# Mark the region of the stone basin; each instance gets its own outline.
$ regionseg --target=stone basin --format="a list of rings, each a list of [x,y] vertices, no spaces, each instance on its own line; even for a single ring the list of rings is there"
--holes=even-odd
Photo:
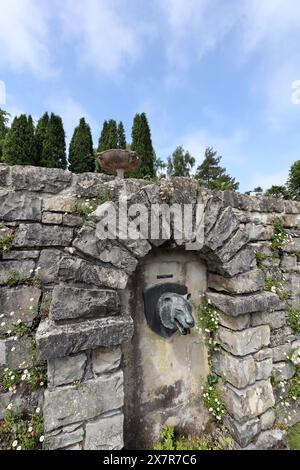
[[[131,172],[137,170],[140,166],[141,160],[137,153],[133,151],[120,149],[110,149],[97,154],[98,161],[103,169],[110,172],[116,172],[118,178],[124,178],[124,172]]]

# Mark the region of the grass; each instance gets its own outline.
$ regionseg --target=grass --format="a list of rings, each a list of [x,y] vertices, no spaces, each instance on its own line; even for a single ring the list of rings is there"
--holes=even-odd
[[[300,450],[300,423],[297,424],[289,429],[288,432],[288,440],[289,446],[291,450]]]
[[[0,254],[5,252],[9,252],[12,248],[13,244],[13,241],[15,237],[15,235],[16,234],[12,233],[1,237],[0,238]]]
[[[43,442],[43,418],[38,414],[21,414],[9,412],[0,423],[0,450],[36,450],[41,449],[41,442]]]
[[[159,442],[154,445],[154,450],[178,450],[182,451],[191,450],[228,450],[232,448],[232,439],[229,437],[222,437],[222,443],[215,440],[209,435],[205,435],[199,436],[192,438],[185,438],[181,436],[176,436],[175,430],[173,426],[167,426],[161,430],[161,438]]]

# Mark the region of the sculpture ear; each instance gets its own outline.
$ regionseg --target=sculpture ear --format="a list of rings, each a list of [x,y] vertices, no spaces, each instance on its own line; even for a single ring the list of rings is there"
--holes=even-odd
[[[171,302],[171,297],[168,296],[164,298],[164,300],[169,302],[170,300]]]
[[[190,301],[191,299],[191,295],[189,292],[187,295],[187,300]]]

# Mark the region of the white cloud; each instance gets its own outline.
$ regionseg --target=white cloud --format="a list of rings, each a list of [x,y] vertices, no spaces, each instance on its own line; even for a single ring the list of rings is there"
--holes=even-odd
[[[86,0],[83,2],[70,0],[59,3],[59,8],[63,31],[67,39],[74,45],[77,50],[78,63],[83,67],[87,65],[92,67],[102,74],[115,77],[120,70],[126,65],[136,60],[141,51],[142,40],[141,33],[141,27],[139,23],[133,24],[129,17],[125,14],[124,5],[120,2],[104,0]],[[124,9],[124,15],[119,13]]]
[[[41,2],[37,0],[0,0],[0,43],[1,47],[0,60],[0,69],[6,68],[10,68],[14,70],[22,70],[27,68],[36,75],[40,77],[46,77],[53,74],[48,47],[49,36],[48,33],[48,25],[49,15],[47,2]]]
[[[262,173],[255,172],[252,176],[251,181],[249,185],[249,189],[252,189],[259,186],[263,188],[265,190],[269,189],[271,186],[276,185],[283,185],[287,182],[289,170],[287,169],[285,170],[280,170],[276,172],[270,173],[270,172],[262,174]]]

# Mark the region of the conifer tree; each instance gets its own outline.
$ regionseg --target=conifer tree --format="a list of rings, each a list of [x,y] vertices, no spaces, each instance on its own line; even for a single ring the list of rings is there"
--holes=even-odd
[[[205,151],[205,155],[202,164],[198,167],[195,175],[202,185],[210,189],[229,190],[238,190],[240,184],[236,180],[226,173],[226,169],[219,165],[222,157],[217,155],[216,151],[209,147]]]
[[[95,171],[95,161],[93,147],[92,137],[90,127],[86,122],[84,118],[81,118],[79,124],[75,129],[70,143],[69,150],[69,170],[75,173],[90,172]]]
[[[45,167],[49,167],[66,169],[67,164],[66,155],[66,151],[65,134],[61,118],[53,113],[51,113],[48,125],[45,134],[43,145],[42,157],[41,158],[40,165]]]
[[[134,118],[132,130],[132,138],[131,149],[137,152],[141,159],[141,165],[139,169],[132,176],[139,178],[147,177],[151,178],[155,176],[155,168],[154,164],[155,160],[155,155],[154,150],[152,145],[151,134],[147,118],[145,112],[140,114],[136,114]]]
[[[107,150],[107,146],[108,128],[108,122],[105,120],[103,124],[102,130],[99,138],[98,145],[98,152],[103,152],[101,151]]]
[[[117,131],[118,141],[118,145],[117,145],[119,149],[126,149],[126,138],[124,126],[121,120],[118,125]]]
[[[39,120],[36,127],[36,133],[35,131],[36,136],[37,156],[37,160],[36,165],[38,166],[41,164],[43,151],[43,147],[46,133],[48,124],[49,124],[49,116],[48,112],[45,112],[44,114]]]
[[[108,125],[107,136],[108,134],[107,141],[107,149],[114,149],[118,148],[118,133],[117,124],[115,120],[111,119],[110,121],[109,119]]]
[[[33,121],[31,116],[27,117],[24,113],[18,117],[15,117],[10,128],[5,137],[3,148],[3,161],[10,165],[34,165],[36,161],[36,144],[34,126]]]
[[[0,163],[2,160],[3,150],[4,140],[6,135],[8,131],[7,122],[8,124],[9,115],[4,109],[3,111],[0,107]]]

